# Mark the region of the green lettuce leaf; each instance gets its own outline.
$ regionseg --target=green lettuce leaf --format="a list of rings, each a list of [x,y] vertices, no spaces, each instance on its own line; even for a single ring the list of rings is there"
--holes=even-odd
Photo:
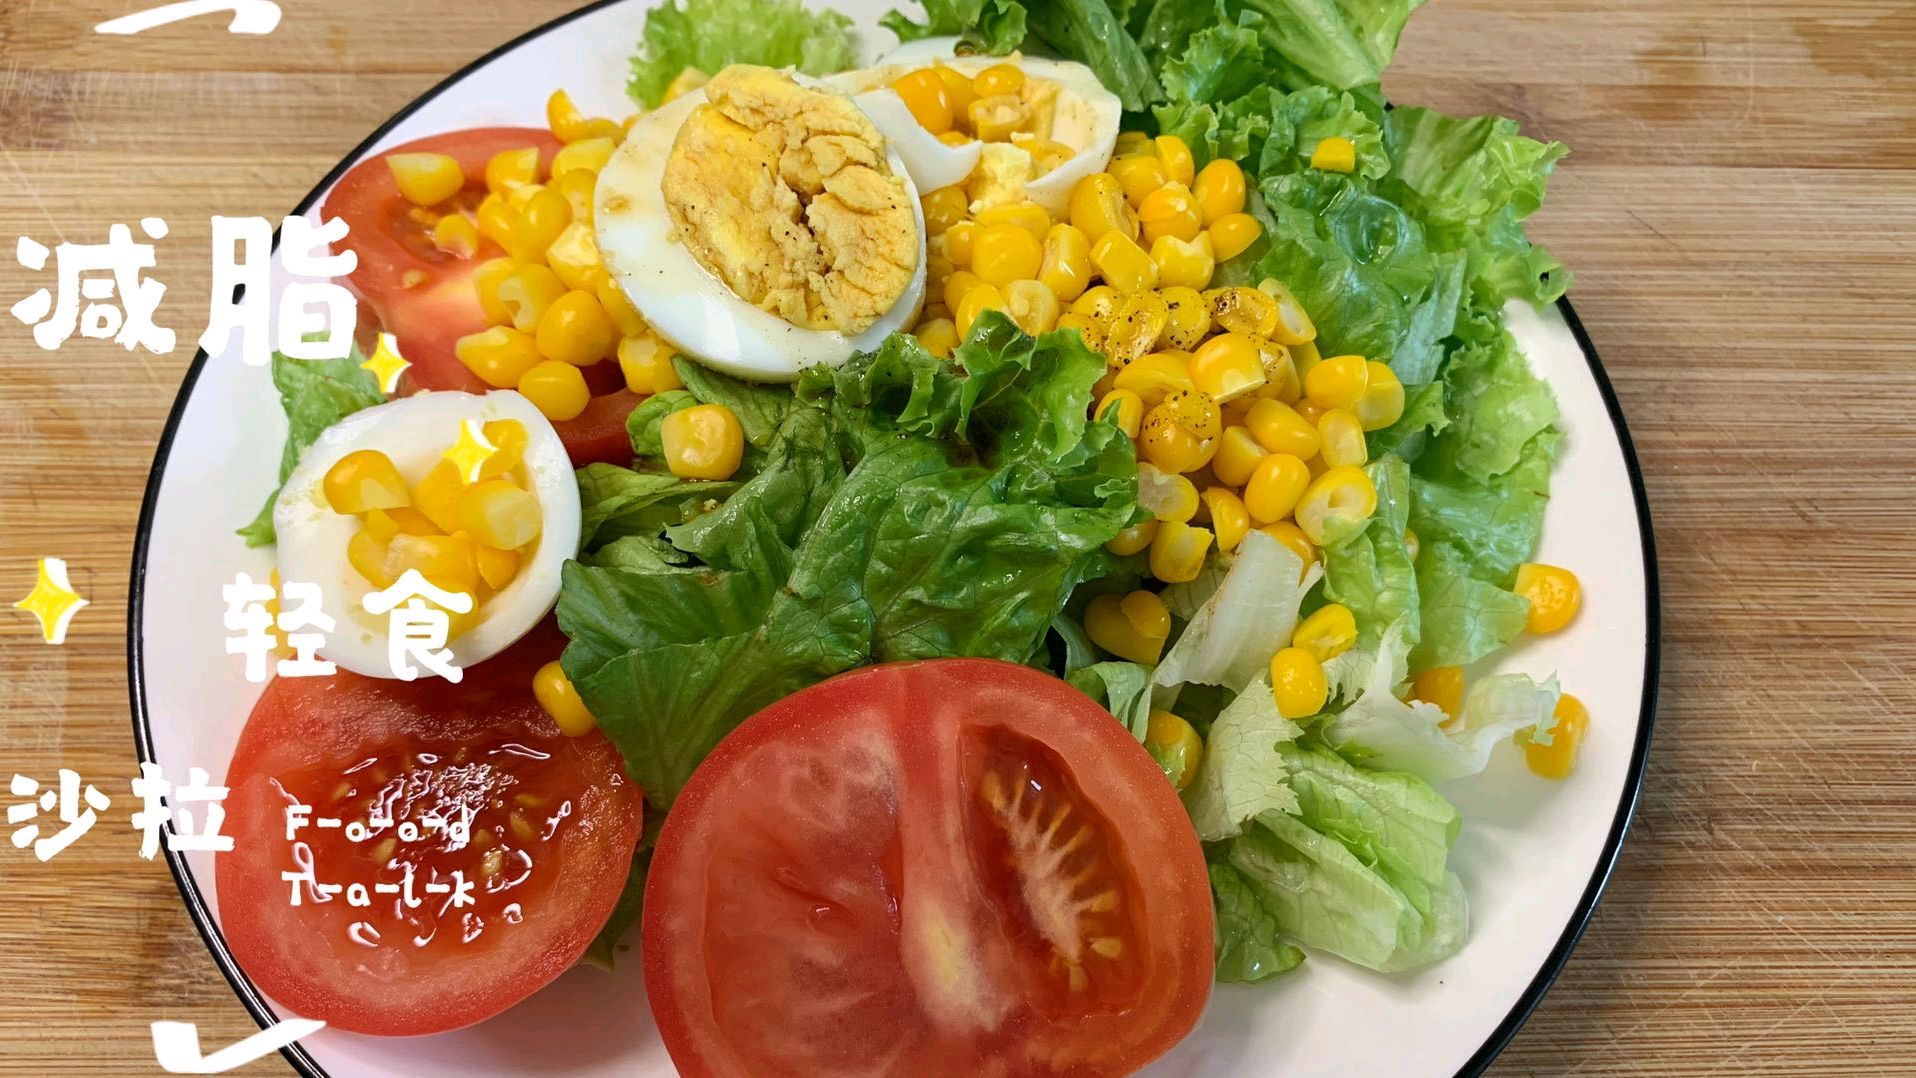
[[[895,8],[881,18],[880,25],[891,30],[902,43],[932,37],[954,36],[960,38],[960,51],[993,55],[1005,55],[1020,47],[1027,37],[1025,5],[1014,0],[922,0],[926,21],[917,23]]]
[[[1261,531],[1252,531],[1242,540],[1229,569],[1210,596],[1190,615],[1188,623],[1156,669],[1156,684],[1169,688],[1185,683],[1219,685],[1240,693],[1267,669],[1272,656],[1289,641],[1297,621],[1299,604],[1320,573],[1316,565],[1308,573],[1294,552]]]
[[[1037,651],[1078,583],[1111,565],[1100,548],[1135,514],[1135,459],[1130,442],[1114,424],[1087,420],[1091,391],[1105,364],[1072,333],[1029,338],[996,313],[987,315],[958,353],[965,369],[934,358],[906,334],[834,371],[809,371],[767,445],[762,466],[719,504],[649,536],[688,563],[674,565],[657,546],[629,547],[617,564],[591,564],[599,550],[566,567],[557,613],[570,642],[563,660],[568,673],[655,807],[667,808],[696,764],[736,723],[777,698],[862,662],[964,655],[1024,662]],[[608,491],[630,486],[640,500],[658,484],[636,478],[594,477]]]
[[[1103,86],[1117,96],[1127,110],[1141,111],[1164,97],[1152,64],[1106,0],[1035,0],[1026,6],[1026,21],[1031,34],[1062,56],[1085,63],[1096,74]]]
[[[627,93],[644,109],[659,106],[670,83],[690,66],[710,76],[732,63],[750,63],[776,67],[795,67],[809,75],[825,75],[853,68],[859,57],[858,40],[849,17],[829,10],[812,11],[800,0],[670,0],[648,12],[637,52],[632,58]]]
[[[1140,742],[1144,741],[1151,709],[1151,669],[1138,664],[1119,661],[1104,661],[1068,671],[1064,680],[1108,709]]]
[[[282,485],[295,469],[302,454],[323,431],[349,414],[383,403],[386,399],[373,375],[359,366],[363,359],[356,348],[344,358],[330,360],[296,360],[275,352],[270,369],[288,422],[288,435],[282,450],[278,481]],[[254,520],[237,531],[250,548],[276,543],[273,513],[281,488],[276,486]]]
[[[1413,671],[1438,666],[1468,665],[1499,650],[1523,631],[1529,608],[1525,598],[1473,576],[1467,556],[1452,543],[1437,543],[1420,552],[1417,569],[1420,604],[1420,636],[1409,660]]]
[[[1377,509],[1360,531],[1323,547],[1324,597],[1350,608],[1358,624],[1360,644],[1374,645],[1388,625],[1406,618],[1413,639],[1418,631],[1418,591],[1416,571],[1405,544],[1404,533],[1409,520],[1412,488],[1409,468],[1401,458],[1386,454],[1365,468],[1378,493]]]
[[[1319,84],[1338,90],[1352,90],[1376,85],[1392,59],[1406,21],[1425,0],[1241,0],[1243,10],[1262,15],[1261,38],[1273,57],[1273,76],[1286,89]]]
[[[1303,951],[1281,939],[1276,914],[1244,875],[1227,862],[1212,861],[1208,869],[1214,898],[1216,978],[1221,982],[1258,983],[1297,967],[1304,961]]]
[[[1200,839],[1210,843],[1238,836],[1244,822],[1266,811],[1297,812],[1298,802],[1287,781],[1287,767],[1279,748],[1301,736],[1301,730],[1278,713],[1268,678],[1259,678],[1222,709],[1210,726],[1198,772],[1182,797]]]

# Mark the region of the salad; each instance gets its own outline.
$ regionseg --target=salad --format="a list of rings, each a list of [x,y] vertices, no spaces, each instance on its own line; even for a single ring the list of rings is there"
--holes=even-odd
[[[228,769],[239,851],[219,864],[223,930],[248,975],[298,1012],[360,1034],[419,1035],[484,1021],[580,962],[623,962],[635,925],[660,1036],[685,1073],[1130,1073],[1194,1029],[1214,982],[1266,982],[1321,956],[1388,973],[1440,963],[1469,936],[1468,897],[1447,858],[1464,822],[1435,784],[1470,780],[1510,741],[1540,777],[1570,773],[1590,717],[1551,677],[1473,672],[1519,636],[1561,630],[1580,606],[1575,573],[1534,561],[1560,435],[1555,402],[1503,324],[1506,303],[1555,301],[1569,274],[1523,231],[1563,147],[1522,137],[1511,120],[1385,106],[1378,81],[1418,0],[933,0],[882,20],[902,45],[865,68],[849,18],[787,0],[677,0],[650,13],[631,65],[631,117],[592,117],[546,86],[548,127],[449,131],[369,157],[339,180],[322,209],[348,220],[369,359],[273,364],[290,427],[279,489],[241,535],[275,550],[281,577],[315,582],[341,626],[324,651],[341,672],[269,685]],[[450,610],[444,681],[401,667],[392,623],[366,601],[408,584]],[[293,800],[362,830],[296,834],[284,815]],[[322,862],[352,887],[284,901]]]

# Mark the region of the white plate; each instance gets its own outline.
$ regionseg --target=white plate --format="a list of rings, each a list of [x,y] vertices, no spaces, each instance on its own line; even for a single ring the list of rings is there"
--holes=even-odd
[[[1557,395],[1567,436],[1553,483],[1540,560],[1573,567],[1584,582],[1584,608],[1571,630],[1512,649],[1501,665],[1541,673],[1554,670],[1589,706],[1593,721],[1577,772],[1563,784],[1534,779],[1507,745],[1485,775],[1444,789],[1465,815],[1453,862],[1471,896],[1472,934],[1461,954],[1418,974],[1382,977],[1317,954],[1299,971],[1262,986],[1219,986],[1197,1031],[1148,1073],[1159,1075],[1272,1074],[1445,1075],[1482,1069],[1533,1008],[1573,948],[1610,873],[1634,807],[1654,710],[1657,610],[1649,520],[1633,452],[1601,365],[1566,304],[1543,312],[1513,306],[1510,328]],[[128,656],[139,755],[174,776],[200,766],[219,779],[258,691],[224,653],[219,588],[241,570],[263,579],[271,566],[267,550],[247,550],[232,530],[251,519],[272,483],[286,426],[266,370],[202,352],[188,373],[158,448],[146,495],[133,563]],[[387,1039],[324,1031],[285,1053],[299,1071],[313,1075],[645,1075],[673,1073],[647,1011],[636,952],[612,974],[580,968],[509,1012],[469,1030],[426,1038]],[[623,83],[648,1],[609,0],[541,27],[454,75],[388,122],[336,168],[298,208],[309,214],[345,170],[369,153],[421,136],[487,123],[542,126],[544,97],[562,84],[588,114],[627,114]],[[241,973],[220,937],[210,854],[167,855],[182,894],[215,959],[253,1016],[267,1024],[280,1012]],[[874,21],[889,0],[848,0],[835,5],[857,19],[872,56],[892,39]]]

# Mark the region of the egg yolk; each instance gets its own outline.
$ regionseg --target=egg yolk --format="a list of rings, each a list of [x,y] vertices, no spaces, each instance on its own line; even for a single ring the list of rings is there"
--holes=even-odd
[[[344,457],[327,472],[322,487],[333,511],[358,517],[360,526],[348,541],[346,555],[351,568],[377,589],[388,588],[409,570],[416,570],[432,585],[450,593],[472,595],[475,604],[470,614],[452,614],[453,636],[477,623],[486,599],[509,585],[536,548],[543,525],[541,508],[522,460],[528,439],[523,424],[513,420],[486,422],[481,430],[494,449],[481,463],[471,483],[452,459],[439,459],[417,483],[407,486],[390,458],[378,450],[359,450]]]
[[[680,236],[696,259],[742,298],[798,327],[855,334],[870,328],[900,300],[918,263],[918,229],[906,185],[889,167],[882,136],[866,115],[843,94],[800,86],[791,76],[766,67],[735,65],[720,72],[705,87],[707,101],[692,112],[678,134],[664,169],[661,194]]]

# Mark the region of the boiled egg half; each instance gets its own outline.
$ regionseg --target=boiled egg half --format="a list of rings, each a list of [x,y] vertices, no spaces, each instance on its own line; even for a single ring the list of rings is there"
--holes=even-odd
[[[917,187],[877,125],[846,94],[810,79],[763,67],[736,64],[719,72],[707,84],[640,118],[600,174],[593,203],[598,245],[606,266],[651,327],[683,353],[727,373],[757,381],[789,381],[814,364],[838,365],[912,323],[922,305],[926,281],[925,228]]]
[[[521,394],[509,391],[475,394],[448,391],[422,393],[354,413],[321,433],[285,484],[274,511],[283,610],[291,608],[291,582],[317,584],[321,610],[336,622],[318,653],[356,674],[385,678],[405,676],[393,664],[389,633],[394,618],[366,610],[367,597],[402,583],[409,570],[443,594],[471,598],[470,612],[448,612],[450,661],[460,669],[483,661],[515,642],[547,614],[559,593],[561,564],[577,552],[582,514],[573,467],[552,424]],[[429,594],[419,600],[429,609],[445,609]]]

